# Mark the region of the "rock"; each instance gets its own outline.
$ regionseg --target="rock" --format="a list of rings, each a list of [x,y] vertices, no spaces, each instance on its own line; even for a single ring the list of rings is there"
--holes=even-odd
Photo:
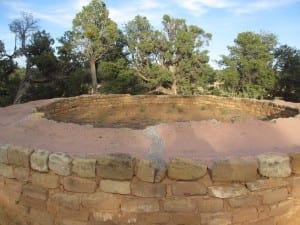
[[[102,156],[97,159],[97,176],[99,176],[103,178],[117,180],[131,180],[133,176],[134,169],[133,160],[131,156],[126,154],[113,154],[109,155],[106,155]]]
[[[182,212],[186,212],[184,213],[190,212],[194,212],[197,206],[196,202],[194,200],[186,198],[187,199],[182,198],[180,199],[164,199],[163,203],[164,209],[167,212],[177,212],[175,213]]]
[[[207,170],[207,165],[200,163],[195,162],[189,159],[180,158],[176,158],[171,161],[168,167],[168,177],[172,179],[179,180],[194,180],[198,179],[202,177],[206,174]]]
[[[222,198],[223,199],[228,198],[232,198],[240,196],[247,195],[248,192],[244,185],[236,184],[232,184],[234,185],[218,186],[214,186],[208,187],[209,193],[212,197]]]
[[[30,156],[33,151],[32,149],[27,148],[19,146],[11,146],[11,144],[8,148],[7,152],[8,154],[8,163],[11,164],[22,167],[29,168],[30,166]]]
[[[259,166],[259,172],[262,176],[269,177],[287,177],[291,175],[291,173],[290,158],[287,156],[271,153],[267,154],[263,154],[257,157]]]
[[[233,158],[228,158],[230,159],[221,160],[214,163],[212,167],[212,177],[213,181],[235,182],[245,182],[252,181],[256,180],[257,175],[257,171],[258,165],[256,160],[249,160]]]
[[[207,188],[203,183],[199,182],[195,182],[191,181],[193,182],[177,182],[171,185],[173,195],[178,196],[184,196],[199,195],[203,195],[207,193]]]
[[[96,182],[93,180],[76,177],[71,177],[64,177],[63,182],[64,189],[71,192],[86,193],[92,193],[96,191],[96,186],[97,188]]]
[[[151,161],[143,159],[137,162],[136,169],[136,176],[142,181],[149,182],[153,183],[155,178],[155,170],[156,170],[154,165]]]
[[[166,185],[161,183],[151,183],[139,181],[133,181],[131,184],[131,186],[132,194],[136,196],[143,197],[154,197],[163,198],[166,194]]]
[[[140,198],[142,199],[130,199],[126,201],[124,201],[121,205],[121,210],[122,212],[131,213],[147,213],[158,212],[159,210],[159,204],[158,200],[154,199]]]
[[[8,178],[15,178],[14,171],[12,166],[6,164],[0,163],[0,175]]]
[[[9,145],[0,145],[0,163],[6,164],[8,163],[8,159],[7,152]]]
[[[74,158],[72,164],[72,172],[73,172],[82,177],[91,178],[95,177],[96,175],[96,159],[90,158],[91,159],[79,158]]]
[[[49,168],[48,167],[48,160],[50,153],[51,152],[47,152],[49,151],[39,149],[39,150],[34,151],[31,156],[30,163],[31,161],[31,168],[34,170],[41,172],[48,172]]]
[[[128,181],[120,181],[108,180],[102,179],[100,182],[100,189],[104,192],[109,193],[126,194],[130,194],[130,182]]]
[[[59,176],[54,174],[50,174],[44,173],[33,172],[31,176],[32,184],[46,188],[53,189],[58,188],[59,186]]]
[[[72,160],[69,156],[64,153],[51,153],[49,157],[49,168],[55,173],[59,175],[66,176],[70,175],[71,173],[71,164]]]
[[[247,188],[251,191],[261,191],[269,189],[272,189],[281,187],[285,187],[289,186],[289,182],[288,181],[281,178],[268,178],[270,179],[265,179],[259,180],[252,182],[247,182],[246,184]]]
[[[292,172],[295,174],[300,174],[300,153],[291,153],[290,155],[292,168]]]

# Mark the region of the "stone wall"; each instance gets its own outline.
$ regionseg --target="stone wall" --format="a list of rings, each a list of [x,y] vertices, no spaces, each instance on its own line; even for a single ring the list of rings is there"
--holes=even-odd
[[[198,107],[199,109],[202,107],[212,107],[215,109],[226,110],[236,110],[242,112],[252,118],[269,119],[284,117],[291,117],[296,115],[299,113],[299,109],[276,104],[269,101],[262,101],[251,99],[216,97],[218,96],[167,96],[145,95],[136,96],[126,95],[88,95],[62,99],[60,99],[48,105],[39,108],[37,110],[45,113],[46,118],[59,121],[72,122],[87,122],[93,123],[98,116],[99,118],[99,111],[104,111],[109,108],[115,108],[129,107],[138,111],[141,105],[147,106],[160,105],[174,105],[187,108]],[[189,120],[193,119],[185,118]]]
[[[125,154],[102,155],[86,158],[75,156],[70,156],[63,153],[53,153],[43,150],[35,150],[23,147],[8,145],[1,145],[0,150],[0,225],[121,225],[125,224],[148,225],[154,224],[159,225],[296,225],[300,223],[300,152],[287,155],[269,154],[258,155],[256,159],[232,158],[214,162],[210,168],[204,163],[196,162],[189,159],[177,158],[172,160],[167,164],[135,158]]]

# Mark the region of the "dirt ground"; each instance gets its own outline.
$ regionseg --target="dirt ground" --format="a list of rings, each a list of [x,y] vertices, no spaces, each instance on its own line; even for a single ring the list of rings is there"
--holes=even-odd
[[[136,157],[155,158],[161,158],[165,160],[176,157],[185,157],[197,160],[211,161],[215,159],[231,156],[246,157],[250,157],[267,152],[279,152],[283,153],[296,152],[300,152],[300,115],[293,118],[282,118],[272,121],[248,120],[231,123],[223,123],[216,120],[165,123],[147,127],[143,129],[115,128],[95,128],[90,125],[81,125],[70,123],[61,123],[43,118],[41,114],[33,112],[35,107],[43,105],[55,100],[42,100],[23,104],[0,108],[0,144],[10,144],[26,146],[37,149],[41,148],[54,152],[66,152],[72,154],[88,155],[112,153],[129,153]],[[279,102],[277,103],[293,105],[300,108],[300,104]]]

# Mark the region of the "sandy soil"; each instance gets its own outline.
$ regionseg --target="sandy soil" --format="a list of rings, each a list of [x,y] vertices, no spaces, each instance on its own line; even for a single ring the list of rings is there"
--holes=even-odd
[[[0,108],[0,144],[8,144],[21,145],[37,149],[39,148],[48,150],[54,152],[66,152],[72,154],[90,155],[122,152],[123,153],[129,153],[137,157],[160,158],[167,160],[178,156],[191,158],[197,160],[201,160],[210,161],[214,159],[232,156],[250,157],[265,152],[279,152],[283,153],[296,152],[300,152],[300,115],[293,118],[282,118],[271,122],[267,121],[249,120],[236,122],[232,124],[222,123],[215,120],[196,122],[179,122],[159,125],[148,127],[142,130],[137,130],[125,128],[95,128],[89,125],[81,125],[69,123],[60,123],[42,118],[41,113],[34,113],[34,108],[48,103],[55,100],[42,100],[23,104]],[[284,104],[288,104],[296,106],[300,108],[300,104],[278,102]]]

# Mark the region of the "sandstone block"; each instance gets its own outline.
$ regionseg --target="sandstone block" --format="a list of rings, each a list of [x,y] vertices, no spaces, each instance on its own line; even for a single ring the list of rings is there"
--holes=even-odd
[[[260,200],[258,196],[245,196],[243,197],[237,197],[229,199],[228,200],[230,206],[234,208],[254,207],[258,207],[260,204]]]
[[[76,210],[79,210],[80,208],[80,198],[76,195],[72,194],[58,193],[54,193],[49,196],[49,200],[50,204],[56,204],[57,206],[61,206],[65,208]]]
[[[17,180],[23,182],[27,182],[29,179],[30,169],[28,168],[19,167],[15,167],[14,170],[14,175]]]
[[[69,176],[71,177],[64,177],[63,182],[64,189],[68,191],[75,192],[90,193],[95,192],[97,186],[95,181],[94,180],[84,179],[86,178],[73,177]]]
[[[179,180],[194,180],[198,179],[202,177],[206,174],[207,170],[207,165],[206,165],[202,163],[198,163],[191,160],[190,159],[176,158],[171,161],[168,167],[168,177],[172,179]]]
[[[207,193],[207,188],[203,183],[199,182],[193,182],[195,181],[190,182],[186,182],[180,181],[182,182],[177,182],[171,185],[173,195],[178,196],[184,196],[199,195],[203,195]]]
[[[89,217],[89,211],[85,210],[80,210],[64,207],[60,206],[56,206],[57,214],[57,219],[59,219],[60,220],[69,218],[73,220],[84,221],[84,222],[88,221]]]
[[[92,178],[96,176],[96,159],[91,159],[93,158],[88,159],[84,158],[74,158],[72,164],[72,172],[73,172],[82,177],[88,178]]]
[[[246,183],[247,188],[251,191],[260,191],[270,189],[283,187],[287,187],[289,184],[290,183],[286,180],[281,178],[268,178],[270,179],[259,180],[252,182],[250,182]]]
[[[296,198],[300,199],[300,177],[293,177],[292,182],[292,196]]]
[[[275,224],[274,219],[272,216],[271,218],[260,220],[256,222],[250,223],[248,224],[251,225],[274,225]]]
[[[262,176],[271,177],[287,177],[291,175],[290,157],[281,155],[270,153],[268,154],[264,154],[260,155],[257,157],[259,166],[259,172]]]
[[[8,158],[7,154],[8,156],[7,152],[9,145],[0,145],[0,163],[7,164],[8,162]]]
[[[280,201],[286,200],[288,196],[288,192],[286,188],[280,188],[282,189],[268,190],[263,193],[263,203],[266,204],[272,204],[276,203]]]
[[[104,192],[110,193],[125,194],[130,194],[130,182],[128,181],[122,181],[106,180],[102,179],[100,182],[100,189]]]
[[[292,168],[292,172],[296,174],[300,174],[300,153],[293,153],[291,154],[290,155]]]
[[[133,176],[134,169],[133,160],[131,156],[130,155],[122,154],[113,154],[109,155],[106,155],[102,156],[97,159],[97,175],[103,178],[117,180],[131,180]]]
[[[10,201],[18,201],[19,198],[22,191],[23,184],[13,179],[6,179],[5,182],[3,190],[4,194],[8,197]]]
[[[224,204],[222,199],[212,198],[210,199],[202,199],[198,201],[198,206],[200,214],[201,213],[212,213],[219,212],[223,210]]]
[[[233,223],[237,223],[248,222],[252,220],[256,220],[258,217],[258,213],[256,208],[252,207],[250,208],[246,208],[235,210],[233,213]]]
[[[48,198],[48,190],[44,188],[37,186],[28,184],[24,186],[23,185],[22,194],[24,196],[26,196],[31,198],[38,199],[46,201]]]
[[[185,213],[190,212],[194,212],[197,206],[196,201],[191,199],[185,198],[179,198],[181,199],[174,198],[176,199],[164,199],[163,203],[164,209],[167,212],[181,212]]]
[[[220,212],[218,213],[202,213],[200,214],[201,218],[201,224],[214,225],[231,225],[231,214],[229,213]]]
[[[55,173],[59,175],[66,176],[70,175],[71,173],[71,164],[72,160],[69,156],[64,153],[51,153],[49,157],[49,168]]]
[[[137,215],[138,221],[142,221],[141,225],[142,224],[146,225],[151,224],[168,224],[168,223],[170,220],[170,215],[167,213],[161,213],[157,212],[159,213],[147,213],[143,214],[141,213]]]
[[[15,178],[14,171],[12,166],[6,164],[0,163],[0,175],[8,178]]]
[[[58,225],[86,225],[89,223],[82,221],[77,221],[70,219],[63,219],[61,223]]]
[[[89,209],[90,208],[92,208],[103,211],[108,210],[117,210],[119,209],[121,204],[121,200],[120,196],[108,193],[98,192],[97,192],[93,194],[87,194],[82,196],[81,203],[82,201],[82,206]]]
[[[161,198],[165,196],[166,194],[166,185],[161,183],[150,183],[139,181],[133,181],[131,184],[131,190],[133,195],[141,197],[157,197]]]
[[[44,225],[52,225],[54,224],[54,220],[53,216],[46,212],[32,208],[30,211],[29,217],[31,222],[35,224]]]
[[[31,178],[32,184],[46,188],[53,189],[58,188],[59,186],[59,177],[56,175],[52,174],[48,174],[35,172],[34,174],[33,172]]]
[[[293,200],[285,200],[287,201],[278,202],[280,203],[271,206],[270,209],[270,216],[280,216],[289,212],[293,207]]]
[[[50,153],[48,151],[39,149],[39,150],[34,151],[31,156],[30,160],[31,164],[31,168],[34,170],[41,172],[48,172],[48,160]]]
[[[23,195],[21,195],[21,196],[18,202],[19,202],[19,204],[23,206],[32,208],[42,210],[46,210],[47,204],[46,206],[46,201],[44,200],[39,199],[35,198],[33,198]]]
[[[167,172],[167,168],[162,167],[164,168],[159,168],[156,172],[155,178],[154,181],[156,183],[161,182],[165,177]]]
[[[212,167],[212,179],[215,181],[219,181],[230,182],[234,181],[241,182],[253,181],[256,180],[257,175],[257,171],[258,165],[256,160],[249,160],[233,158],[229,158],[231,159],[222,160],[215,162]]]
[[[208,187],[209,194],[214,197],[221,198],[232,198],[240,196],[247,195],[248,192],[244,185],[236,184],[232,184],[234,185],[218,186],[214,186]]]
[[[172,216],[172,220],[175,225],[180,225],[184,224],[191,225],[200,225],[200,215],[196,215],[192,213],[189,214],[185,213],[174,213]]]
[[[7,152],[8,154],[8,163],[11,164],[22,167],[29,168],[30,166],[30,156],[33,151],[32,149],[27,148],[19,146],[11,146],[11,144],[8,148]]]
[[[136,172],[135,172],[137,177],[141,180],[146,182],[150,182],[153,183],[155,178],[155,166],[152,162],[148,160],[142,159],[137,162],[136,168]]]
[[[158,212],[159,210],[159,204],[158,200],[145,198],[140,198],[142,199],[129,199],[121,204],[121,211],[127,213],[125,212],[132,213],[151,213]]]

